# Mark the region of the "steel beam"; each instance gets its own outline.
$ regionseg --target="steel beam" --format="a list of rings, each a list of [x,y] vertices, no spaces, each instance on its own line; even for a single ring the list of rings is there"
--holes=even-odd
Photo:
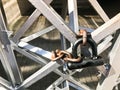
[[[32,52],[40,55],[49,59],[51,59],[51,52],[41,49],[43,48],[35,47],[29,44],[24,42],[20,42],[18,45],[18,46],[28,50]]]
[[[15,50],[23,55],[36,62],[43,66],[48,63],[48,61],[36,55],[32,54],[31,54],[23,49],[22,49],[17,46],[12,46],[14,47],[14,51]]]
[[[113,44],[111,43],[113,42],[111,42],[113,38],[111,35],[107,37],[103,40],[105,41],[103,41],[99,44],[97,48],[98,50],[98,55],[102,53],[104,51]]]
[[[109,18],[100,5],[97,0],[88,0],[93,7],[97,12],[104,21],[105,22],[109,21],[110,19]]]
[[[91,33],[92,37],[96,43],[100,42],[101,40],[107,37],[107,36],[112,34],[116,32],[120,27],[120,13],[118,14],[111,19],[107,22],[102,25],[94,31]]]
[[[55,62],[57,61],[53,62],[52,61],[50,62],[43,67],[32,75],[25,80],[23,82],[20,86],[20,87],[17,88],[20,89],[21,87],[25,87],[26,88],[30,86],[39,80],[44,77],[48,74],[53,71],[59,67],[60,67],[61,64],[62,66],[62,62],[61,61]]]
[[[51,31],[55,29],[56,28],[52,25],[53,26],[49,26],[49,27],[39,31],[33,34],[21,39],[20,41],[27,42],[28,42],[42,35]]]
[[[12,50],[10,41],[8,37],[6,24],[5,24],[1,11],[0,12],[0,56],[2,64],[5,70],[7,75],[13,86],[14,87],[18,84],[20,84],[21,83],[23,79],[19,68],[16,61],[13,50]]]
[[[69,18],[69,25],[73,32],[74,31],[77,35],[79,33],[79,29],[78,18],[78,13],[77,9],[78,11],[77,6],[77,0],[68,0],[68,4]]]
[[[21,44],[18,44],[19,46],[28,50],[30,50],[30,51],[42,56],[46,58],[51,59],[51,53],[48,51],[46,51],[40,48],[32,46],[33,45],[28,45],[30,44],[23,42],[25,43],[21,42]],[[74,83],[83,88],[87,88],[86,90],[91,90],[89,89],[88,89],[88,87],[81,83],[77,83],[77,81],[73,80],[73,78],[68,75],[63,74],[63,73],[56,69],[56,70],[53,71],[53,73],[54,72],[64,78],[62,79],[65,80],[65,79],[70,81]],[[55,65],[51,66],[51,67],[55,67],[53,66]],[[60,67],[62,65],[61,63]],[[22,85],[21,87],[23,87]],[[34,51],[34,49],[35,49],[35,50]],[[43,53],[44,52],[46,53]],[[42,62],[43,62],[43,61],[42,60]],[[57,65],[57,62],[56,63]],[[52,71],[51,71],[51,72],[52,72]]]
[[[111,20],[110,20],[108,24],[107,23],[108,26],[106,27],[109,27],[109,25],[112,25],[114,24],[114,20],[117,20],[115,18]],[[32,52],[39,51],[39,49],[34,50],[36,51],[33,50]],[[106,40],[105,39],[105,43],[109,43],[107,41],[108,41],[108,38],[106,42]],[[30,49],[29,47],[28,49],[32,50],[32,48]],[[99,33],[96,34],[96,35],[97,36]],[[107,36],[106,33],[105,36]],[[120,15],[116,16],[117,17]],[[106,26],[105,23],[104,25]],[[102,29],[105,30],[107,29]],[[102,30],[101,32],[103,33]],[[70,80],[73,81],[74,81],[74,80]],[[117,28],[119,28],[118,26]],[[114,32],[113,30],[112,32]],[[93,39],[95,39],[94,37]],[[22,43],[21,45],[23,45]],[[111,24],[109,24],[109,23],[110,23]],[[116,31],[116,30],[115,29],[115,31]],[[104,36],[104,38],[105,38],[105,37]],[[102,39],[103,39],[103,38],[102,37]],[[101,39],[100,38],[100,40],[101,40]],[[110,40],[111,40],[111,39],[110,38]],[[57,71],[57,73],[58,73],[58,72]],[[60,73],[59,72],[59,74],[60,74]],[[77,81],[75,81],[75,82],[76,82]],[[81,85],[80,84],[80,86],[81,86]]]
[[[71,30],[65,22],[60,16],[60,15],[57,14],[50,5],[48,5],[42,0],[36,0],[32,1],[34,0],[29,0],[31,4],[37,8],[51,23],[62,33],[62,35],[66,37],[66,39],[67,39],[72,43],[73,43],[77,40],[76,37],[75,33],[71,31]]]
[[[18,42],[19,40],[23,35],[35,21],[40,15],[41,13],[37,8],[32,14],[21,27],[15,34],[13,38],[14,43],[15,42]],[[51,0],[43,0],[47,3],[45,4],[49,4],[53,1]]]
[[[12,90],[12,86],[11,83],[4,79],[5,78],[0,77],[0,86],[1,86],[7,89],[8,90]]]
[[[114,45],[109,55],[111,68],[108,75],[102,83],[103,84],[99,84],[97,88],[97,90],[111,90],[115,87],[120,74],[119,70],[120,68],[120,59],[119,61],[120,55],[119,56],[120,52],[120,34],[118,38],[117,39],[117,40]]]
[[[64,81],[63,77],[61,77],[59,78],[46,89],[47,90],[53,90],[54,86],[58,86],[60,84]]]
[[[27,20],[19,29],[20,30],[16,30],[18,31],[16,32],[12,39],[15,43],[19,42],[19,40],[24,34],[28,29],[34,22],[39,16],[41,13],[36,9],[32,14]]]

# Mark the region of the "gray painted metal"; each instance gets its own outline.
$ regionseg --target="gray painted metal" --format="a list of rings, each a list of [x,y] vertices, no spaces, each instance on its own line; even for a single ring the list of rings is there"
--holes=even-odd
[[[4,79],[5,78],[0,77],[0,86],[2,86],[6,89],[7,89],[11,90],[12,88],[12,87],[11,83]]]
[[[65,74],[61,72],[58,68],[58,67],[62,66],[64,62],[61,60],[53,62],[51,61],[50,63],[49,59],[51,58],[51,52],[45,50],[38,47],[33,46],[27,43],[26,42],[30,41],[38,37],[43,34],[48,32],[55,28],[57,28],[61,33],[64,36],[72,43],[73,43],[77,40],[76,35],[79,29],[77,14],[76,0],[70,0],[73,5],[71,9],[69,4],[69,8],[70,20],[70,26],[68,26],[64,19],[57,14],[49,4],[53,1],[51,0],[28,0],[37,8],[33,13],[18,31],[18,32],[15,33],[14,37],[10,40],[7,33],[7,29],[1,12],[0,10],[0,58],[4,68],[9,78],[9,83],[6,79],[0,78],[0,84],[8,89],[22,90],[23,88],[27,88],[53,71],[61,77],[52,84],[56,84],[56,88],[60,90],[65,90],[69,88],[69,85],[79,90],[91,90],[90,88],[83,84],[76,81],[72,76],[76,71],[72,73],[68,74]],[[98,43],[102,40],[104,41],[97,47],[100,47],[99,52],[99,54],[106,50],[111,44],[112,37],[111,36],[107,37],[109,35],[113,33],[120,28],[120,13],[113,18],[101,26],[91,33],[94,40]],[[22,76],[16,61],[14,54],[13,49],[26,56],[36,62],[42,65],[44,66],[29,77],[27,79],[23,80]],[[110,63],[112,67],[116,72],[115,74],[111,73],[109,75],[101,85],[98,85],[97,90],[110,90],[115,84],[110,83],[110,79],[111,80],[116,83],[116,79],[117,80],[119,75],[120,75],[118,62],[119,56],[119,42],[120,37],[119,37],[113,48],[111,52],[115,52],[114,55],[110,57]],[[21,42],[19,42],[21,37],[28,29],[30,27],[40,14],[42,14],[54,25],[52,26],[51,26],[46,29],[43,29],[46,31],[41,31],[29,36],[22,39],[21,40]],[[61,89],[57,86],[64,80],[68,80],[67,84],[69,84],[63,89]],[[31,51],[29,52],[35,53],[42,56],[46,58],[48,58],[48,60],[46,60],[42,58],[28,52],[26,50]],[[96,7],[96,11],[100,11],[104,13],[103,9],[97,8]],[[111,85],[111,87],[106,87],[107,83],[108,84],[108,80]],[[106,15],[100,14],[101,17],[103,15],[102,19],[106,18]],[[97,4],[96,0],[93,6]],[[114,60],[118,60],[116,61],[114,63]],[[49,88],[48,86],[48,90],[51,86],[51,84]],[[102,39],[107,38],[104,40]],[[113,69],[109,70],[112,71],[112,70]]]
[[[21,73],[18,66],[14,55],[13,50],[11,47],[11,45],[10,41],[8,37],[7,30],[7,28],[4,21],[1,10],[0,13],[0,55],[1,61],[8,77],[14,87],[18,84],[19,85],[22,81],[23,80],[22,77]]]
[[[27,20],[15,34],[13,38],[14,43],[15,42],[18,42],[19,40],[28,29],[35,21],[40,15],[41,13],[37,8]],[[53,1],[51,0],[46,0],[44,1],[48,3],[45,4],[49,4]]]
[[[46,4],[45,2],[41,0],[38,1],[34,0],[36,1],[30,0],[29,1],[44,15],[58,30],[63,34],[61,35],[65,35],[63,36],[67,38],[65,39],[67,39],[72,43],[73,43],[77,40],[76,37],[75,33],[71,31],[71,30],[65,22],[60,16],[60,15],[57,14],[56,11],[53,10],[51,6]]]

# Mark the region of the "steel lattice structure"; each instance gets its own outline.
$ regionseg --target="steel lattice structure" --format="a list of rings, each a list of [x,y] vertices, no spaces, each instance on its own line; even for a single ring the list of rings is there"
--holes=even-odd
[[[1,8],[0,15],[0,58],[3,66],[7,74],[9,81],[5,79],[2,77],[0,77],[0,86],[4,87],[7,90],[23,90],[29,87],[50,73],[54,72],[61,77],[58,79],[45,90],[69,90],[70,86],[74,87],[77,90],[91,90],[90,88],[82,83],[76,81],[71,75],[78,71],[70,72],[69,74],[65,74],[61,72],[58,68],[64,64],[61,60],[52,62],[47,60],[51,58],[51,52],[43,49],[39,47],[31,46],[28,42],[44,34],[51,31],[56,28],[57,28],[59,32],[63,35],[61,38],[62,43],[64,48],[65,44],[65,38],[70,42],[73,43],[77,40],[76,35],[78,32],[80,27],[78,24],[77,4],[77,0],[68,0],[69,21],[69,25],[65,22],[63,18],[49,5],[53,1],[51,0],[27,0],[36,8],[35,10],[31,15],[15,34],[11,39],[9,36],[9,32],[6,26],[7,26],[6,23],[2,6],[0,8]],[[97,48],[98,48],[98,54],[104,52],[107,48],[111,46],[112,44],[111,40],[114,38],[112,35],[114,33],[120,28],[120,14],[118,14],[111,19],[108,18],[108,17],[97,1],[98,0],[89,0],[89,1],[94,8],[105,22],[105,23],[96,29],[95,31],[91,32],[91,35],[94,41],[99,44]],[[109,72],[105,77],[103,81],[103,82],[98,83],[96,90],[114,90],[112,89],[120,83],[119,78],[120,72],[119,68],[120,60],[119,62],[120,44],[120,37],[119,35],[113,47],[110,52],[109,62],[111,66],[109,70]],[[27,78],[28,79],[23,80],[23,77],[19,68],[17,64],[15,56],[13,50],[14,50],[20,53],[38,63],[42,65],[43,67]],[[22,36],[39,16],[41,14],[43,14],[52,24],[53,25],[46,28],[45,29],[31,35],[21,39]],[[62,88],[57,87],[65,80],[67,84]],[[33,53],[43,56],[38,58]],[[69,49],[69,52],[71,52],[71,49]],[[30,51],[32,53],[30,53],[26,51]],[[45,57],[44,59],[42,57],[43,57]]]

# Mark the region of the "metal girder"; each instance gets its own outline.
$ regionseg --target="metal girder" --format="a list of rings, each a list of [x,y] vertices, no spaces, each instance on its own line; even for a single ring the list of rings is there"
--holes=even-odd
[[[28,29],[34,22],[39,16],[41,13],[36,9],[32,14],[22,26],[21,28],[20,26],[20,28],[15,34],[12,39],[13,41],[17,43],[19,40]]]
[[[40,15],[42,13],[37,9],[35,9],[35,10],[32,14],[21,27],[15,34],[13,38],[14,43],[15,42],[18,42],[19,40],[23,35],[35,21]],[[46,4],[49,4],[53,1],[51,0],[42,0],[46,2]]]
[[[120,65],[120,59],[119,61],[120,55],[119,56],[120,52],[120,34],[118,38],[117,39],[117,40],[114,45],[109,55],[110,59],[110,63],[111,67],[108,75],[102,83],[101,85],[99,82],[97,89],[95,90],[111,90],[116,86],[118,78],[119,78],[120,72],[119,73]]]
[[[42,35],[51,31],[55,29],[56,28],[52,25],[53,26],[50,26],[42,30],[38,31],[38,32],[33,34],[21,39],[20,41],[27,42],[28,42]]]
[[[7,30],[6,24],[5,24],[3,16],[1,9],[0,7],[0,22],[1,20],[0,25],[0,29],[3,30]]]
[[[50,90],[54,88],[54,86],[57,86],[61,84],[64,80],[64,79],[65,78],[61,77],[59,78],[46,89],[46,90]]]
[[[77,3],[77,0],[68,0],[68,4],[69,18],[69,25],[73,32],[74,31],[77,35],[79,33],[79,29],[78,18]]]
[[[21,86],[17,88],[20,89],[21,87],[25,87],[26,88],[33,84],[39,80],[44,77],[48,74],[56,69],[60,66],[60,62],[62,65],[62,62],[61,61],[55,62],[50,61],[52,62],[50,62],[43,67],[32,75],[23,81],[24,82],[20,85]]]
[[[118,27],[120,15],[119,14],[117,15],[107,22],[101,26],[91,33],[93,38],[97,43],[101,40],[105,38],[106,36],[111,34],[115,32],[115,31],[119,29],[119,25]],[[44,12],[46,18],[50,18],[49,19],[53,24],[53,25],[57,23],[55,23],[56,21],[54,20],[60,20],[61,22],[60,18],[61,19],[60,17],[53,12],[53,10],[52,10],[41,0],[34,0],[36,1],[29,0],[31,3],[43,13]],[[67,36],[71,36],[70,35],[68,32],[67,34],[65,33],[63,33],[65,37],[66,34],[66,37],[72,40],[69,41],[73,40],[71,41],[75,42],[75,37],[77,36],[72,35],[71,37],[73,38],[74,36],[74,40],[70,38]],[[67,30],[66,28],[63,32],[67,32]],[[46,7],[44,9],[41,7]],[[56,18],[56,19],[55,18],[55,17],[52,16],[56,16]],[[48,17],[49,14],[50,17]],[[50,11],[49,13],[47,12]],[[58,27],[59,29],[59,26]]]
[[[36,53],[40,55],[49,59],[51,59],[51,52],[50,52],[38,47],[35,47],[29,44],[24,42],[20,42],[18,45],[18,46],[28,50],[34,53]]]
[[[5,78],[0,77],[0,86],[1,86],[7,89],[7,90],[11,90],[12,88],[12,87],[11,83],[4,79]]]
[[[103,41],[99,44],[97,48],[98,50],[98,56],[100,54],[105,50],[112,45],[111,39],[112,41],[113,37],[111,35],[107,37],[103,40],[105,41]]]
[[[78,21],[76,0],[68,0],[69,11],[70,17],[70,27],[66,24],[64,20],[55,12],[49,4],[53,1],[51,0],[29,0],[33,5],[34,6],[37,8],[33,13],[23,25],[15,34],[13,38],[12,38],[15,43],[18,42],[19,42],[19,40],[22,36],[39,16],[41,14],[42,14],[54,25],[49,27],[43,31],[41,31],[39,32],[22,39],[21,41],[25,41],[26,42],[21,42],[17,45],[21,47],[22,47],[22,49],[13,45],[15,50],[30,58],[39,63],[43,65],[46,64],[46,65],[29,77],[23,81],[17,64],[15,60],[15,56],[14,55],[13,50],[11,47],[11,43],[7,35],[7,31],[2,31],[7,29],[4,24],[4,22],[0,22],[2,30],[0,30],[0,41],[1,39],[0,46],[0,56],[2,63],[4,66],[4,67],[8,73],[8,77],[10,77],[10,80],[15,88],[16,84],[21,84],[15,89],[20,89],[24,87],[26,88],[30,86],[48,74],[53,71],[54,72],[62,77],[63,79],[73,83],[68,84],[76,88],[79,86],[79,89],[82,90],[90,90],[90,88],[83,84],[76,81],[72,76],[66,75],[59,71],[57,68],[61,66],[64,63],[60,60],[61,61],[52,62],[42,61],[43,59],[36,57],[33,55],[29,53],[24,50],[21,50],[24,48],[25,48],[34,53],[36,53],[40,55],[49,59],[50,59],[51,55],[51,53],[40,48],[32,46],[27,43],[24,43],[34,39],[41,35],[50,31],[55,28],[56,27],[61,33],[63,35],[71,42],[73,43],[77,40],[75,32],[76,33],[77,33],[79,29]],[[110,20],[97,2],[96,0],[89,0],[92,5],[96,10],[98,13],[106,23],[101,26],[91,33],[92,36],[96,43],[99,43],[102,39],[107,38],[98,46],[99,54],[108,48],[111,44],[111,42],[110,42],[112,38],[111,36],[107,37],[109,35],[113,33],[120,28],[120,14],[117,15]],[[112,67],[113,68],[109,71],[112,72],[114,68],[115,74],[112,76],[110,72],[108,76],[102,84],[103,85],[98,86],[97,90],[107,90],[108,88],[111,89],[115,84],[117,79],[119,75],[119,68],[119,63],[117,63],[119,56],[119,55],[115,53],[119,53],[119,49],[118,51],[116,50],[120,48],[119,44],[118,46],[120,40],[118,39],[114,47],[111,52],[115,52],[113,56],[110,57],[110,63]],[[110,87],[105,88],[108,82],[111,84],[109,80],[112,80],[114,83],[114,85],[110,85],[112,86]],[[1,84],[7,87],[11,86],[10,85],[9,83],[4,83],[5,80],[1,79],[2,83]],[[62,90],[58,87],[55,87],[60,90]],[[1,21],[3,21],[1,17],[0,20]],[[70,6],[71,4],[69,3],[72,3],[72,6]],[[64,88],[65,90],[68,88]],[[61,80],[59,83],[62,81],[63,80]],[[112,79],[115,78],[114,80]],[[97,4],[97,8],[96,6]]]
[[[46,60],[42,58],[37,56],[38,55],[34,55],[29,53],[23,49],[19,48],[18,46],[14,46],[14,50],[15,50],[25,56],[38,63],[43,66],[49,62],[47,61]]]
[[[69,85],[78,90],[87,90],[87,89],[81,87],[76,85],[70,82],[69,82]],[[89,89],[88,89],[89,90]]]
[[[19,46],[20,47],[35,53],[46,58],[50,59],[51,57],[51,53],[48,51],[46,51],[38,47],[35,47],[29,44],[24,42],[20,42],[20,44],[18,44]],[[49,73],[53,71],[54,72],[64,78],[63,79],[63,80],[67,79],[68,80],[71,82],[75,83],[77,85],[82,88],[87,88],[87,89],[84,90],[91,90],[89,89],[88,89],[88,87],[81,83],[79,83],[70,76],[68,75],[66,75],[62,73],[58,70],[56,69],[57,70],[53,70],[49,72]],[[58,67],[62,65],[62,63],[58,65],[59,64],[56,62],[54,63],[57,63],[52,66],[50,66],[56,68],[53,66],[57,65],[59,66]],[[24,87],[24,85],[22,86],[20,87]],[[44,63],[43,61],[40,62]],[[41,73],[40,71],[39,74]],[[45,64],[46,64],[47,63],[45,63]],[[47,66],[46,67],[47,69]],[[45,74],[46,76],[46,73]],[[32,77],[31,76],[31,78],[32,78]],[[29,86],[27,86],[27,87],[28,87]],[[25,86],[26,86],[26,85],[25,85]]]
[[[120,13],[118,14],[112,18],[107,22],[102,25],[94,31],[91,33],[92,37],[96,43],[100,42],[101,40],[107,37],[107,36],[112,34],[116,32],[120,27]]]
[[[48,5],[45,4],[43,1],[39,1],[37,2],[37,1],[31,1],[32,4],[33,4],[34,6],[37,7],[37,9],[39,9],[43,13],[43,15],[45,15],[47,19],[48,18],[49,21],[51,18],[46,16],[49,14],[49,15],[52,15],[52,18],[53,16],[56,16],[55,20],[58,20],[60,22],[61,21],[61,18],[59,18],[59,16],[58,16],[53,12],[53,10],[49,9]],[[108,35],[111,34],[110,32],[109,34],[105,34],[104,37],[101,38],[98,41],[96,41],[96,37],[98,37],[99,33],[92,32],[92,35],[93,35],[93,39],[95,39],[96,42],[98,43],[101,40],[104,38]],[[106,24],[105,22],[104,26],[107,26],[107,27],[112,27],[113,24],[117,22],[114,22],[114,19],[110,20],[109,23]],[[104,32],[102,32],[102,31],[106,31],[106,33],[108,28],[105,28],[101,30],[101,33],[104,34]],[[54,20],[53,21],[51,20],[51,22],[53,22],[53,25],[56,25],[56,24]],[[74,81],[74,79],[71,80],[71,81],[73,81],[74,83],[78,83],[76,81]],[[39,7],[39,4],[36,4],[36,3],[40,3],[41,4],[41,7]],[[117,29],[115,28],[115,31],[120,27],[117,26]],[[105,41],[103,44],[105,46],[104,43],[106,44],[106,43],[109,43]],[[99,28],[96,30],[96,32],[99,32],[98,30],[99,30]],[[29,85],[28,86],[26,84],[23,84],[23,86],[25,85],[26,86],[28,87]],[[47,12],[46,11],[50,11],[49,13]],[[44,9],[42,7],[46,7]],[[46,11],[43,11],[43,10],[46,10]],[[112,23],[109,25],[109,23]],[[69,34],[66,34],[66,35],[69,35]],[[105,48],[103,51],[107,48]],[[36,76],[36,79],[38,76]],[[28,82],[30,79],[28,79]],[[42,11],[41,8],[43,9]],[[117,15],[116,17],[118,17]],[[39,50],[38,48],[37,50]],[[46,73],[44,75],[46,75]],[[70,80],[70,77],[69,80]],[[42,5],[44,5],[42,6]],[[110,25],[112,25],[110,26]],[[66,37],[68,37],[66,36]],[[95,37],[95,36],[97,36]],[[112,45],[110,44],[110,45]],[[39,73],[39,74],[41,74]],[[37,81],[37,80],[35,82]],[[33,83],[35,83],[33,82]],[[60,27],[61,28],[61,27]],[[67,31],[67,30],[66,30]],[[113,32],[114,32],[114,31]],[[65,34],[64,34],[65,35]],[[102,45],[102,44],[101,44]],[[109,46],[108,46],[109,47]],[[32,77],[32,76],[31,76]],[[67,78],[66,78],[67,79]],[[31,79],[32,80],[32,79]],[[27,81],[27,80],[26,80]],[[85,88],[85,87],[84,88]]]
[[[114,17],[109,21],[101,26],[97,29],[91,33],[93,38],[97,43],[106,37],[109,38],[109,37],[113,38],[111,36],[107,37],[108,35],[112,34],[117,30],[120,28],[119,25],[120,14],[119,14]],[[34,34],[30,36],[30,37],[34,37]],[[36,32],[35,36],[39,35],[37,33]],[[114,25],[115,23],[115,27]],[[116,27],[116,25],[117,25],[117,26]],[[105,33],[104,34],[104,32],[105,32]],[[28,37],[29,37],[29,36],[28,35]],[[26,36],[26,38],[27,38],[27,37]],[[107,39],[107,41],[108,41],[108,40]]]
[[[109,21],[110,19],[109,18],[100,5],[97,0],[88,0],[93,7],[97,12],[104,21],[105,22]]]
[[[81,88],[83,89],[81,90],[91,90],[91,88],[90,88],[84,84],[77,81],[71,76],[67,76],[69,77],[66,77],[66,81],[67,80],[77,86]]]
[[[53,90],[53,89],[57,90],[57,88],[55,88],[67,78],[60,77],[59,79],[58,79],[47,88],[46,90]],[[70,86],[76,89],[77,90],[91,90],[87,88],[83,88],[81,85],[81,87],[74,84],[68,81],[67,82],[68,86]],[[68,87],[64,87],[66,88],[62,88],[59,90],[70,90],[70,88]]]
[[[2,64],[4,68],[9,79],[14,87],[18,84],[20,84],[21,83],[23,79],[22,80],[22,76],[16,61],[13,50],[12,50],[10,41],[8,37],[6,24],[5,24],[2,14],[1,10],[0,13],[0,56]]]
[[[31,4],[37,8],[51,23],[61,32],[64,37],[66,37],[66,39],[67,39],[72,43],[73,43],[77,40],[76,35],[75,33],[71,31],[71,30],[65,22],[60,16],[61,15],[59,15],[53,10],[51,6],[46,4],[44,1],[40,0],[36,0],[32,1],[34,0],[29,0]]]

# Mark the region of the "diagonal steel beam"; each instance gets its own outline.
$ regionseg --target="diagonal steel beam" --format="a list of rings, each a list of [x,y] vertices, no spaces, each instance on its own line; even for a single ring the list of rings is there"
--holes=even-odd
[[[95,41],[97,43],[108,36],[109,35],[110,35],[116,32],[120,27],[120,13],[118,14],[112,18],[107,22],[102,25],[94,31],[91,33],[92,37]]]
[[[3,66],[5,70],[9,80],[10,80],[13,86],[17,85],[15,84],[20,84],[22,81],[23,80],[22,75],[16,61],[13,50],[11,47],[11,45],[10,41],[8,37],[7,30],[7,28],[4,21],[3,16],[0,10],[0,58]]]
[[[40,15],[41,13],[37,8],[27,20],[20,28],[15,34],[13,38],[14,43],[15,42],[18,42],[19,40],[23,35],[35,21]],[[47,3],[45,4],[50,4],[53,0],[43,0]]]
[[[52,25],[53,26],[50,26],[46,28],[35,33],[26,37],[21,39],[21,41],[28,42],[36,38],[37,38],[42,35],[51,31],[55,29],[56,28]]]
[[[53,71],[59,67],[60,67],[61,64],[62,66],[62,61],[58,60],[60,61],[55,62],[57,61],[53,62],[52,61],[47,64],[39,70],[25,80],[23,82],[20,86],[19,88],[18,86],[18,90],[22,88],[23,87],[27,88],[28,87],[30,86],[39,80],[44,77],[48,74]]]
[[[0,77],[0,85],[4,87],[9,90],[12,90],[12,86],[11,83],[4,79],[5,78]]]
[[[36,82],[42,78],[42,77],[40,79],[40,77],[37,79],[36,80],[36,81],[30,83],[32,84],[27,84],[29,80],[30,81],[31,80],[32,82],[32,79],[34,80],[34,78],[32,78],[32,77],[36,76],[34,77],[37,78],[38,76],[36,75],[38,75],[42,74],[40,75],[45,74],[42,76],[46,76],[47,74],[53,71],[54,72],[59,75],[65,79],[66,79],[74,83],[78,86],[82,87],[83,88],[89,88],[87,87],[83,84],[81,83],[76,83],[78,82],[72,79],[74,78],[70,77],[67,77],[70,75],[66,75],[62,73],[62,72],[57,69],[55,71],[55,66],[59,67],[60,65],[61,67],[62,63],[57,64],[59,63],[57,61],[52,65],[52,62],[51,64],[49,62],[48,66],[50,65],[52,66],[50,67],[49,67],[50,71],[49,69],[50,72],[45,72],[47,73],[41,72],[42,70],[36,71],[40,73],[38,74],[34,74],[31,76],[30,75],[31,79],[29,79],[29,78],[23,82],[22,86],[21,84],[19,88],[26,87],[24,88],[28,87]],[[47,58],[48,58],[49,60],[51,55],[49,51],[46,51],[41,49],[37,47],[32,46],[24,42],[20,42],[22,43],[18,44],[19,46],[26,49],[31,51],[32,52],[37,53],[37,54]],[[47,70],[48,70],[46,65],[45,67],[47,68],[43,70]],[[42,61],[40,61],[44,64],[47,64],[45,63]],[[85,90],[89,90],[91,89],[87,89]],[[45,53],[42,53],[43,52]]]
[[[73,43],[77,40],[76,37],[75,33],[72,32],[70,28],[69,28],[65,22],[60,16],[60,15],[57,14],[50,5],[48,5],[42,0],[29,0],[31,4],[37,8],[51,23],[63,34],[66,38],[67,39],[72,43]]]
[[[111,90],[115,87],[113,86],[116,86],[117,82],[118,79],[120,74],[120,69],[119,71],[120,67],[120,59],[119,61],[120,55],[119,56],[120,53],[120,34],[116,41],[109,55],[110,59],[110,63],[111,67],[108,75],[102,83],[103,84],[99,84],[97,88],[97,90]]]
[[[88,0],[93,7],[97,12],[104,21],[106,22],[110,20],[109,18],[100,5],[97,0]]]

